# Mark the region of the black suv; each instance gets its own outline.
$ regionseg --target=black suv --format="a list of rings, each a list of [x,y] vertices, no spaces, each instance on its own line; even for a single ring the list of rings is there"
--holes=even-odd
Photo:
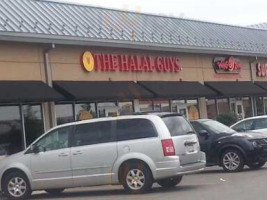
[[[235,172],[240,171],[244,168],[244,165],[248,165],[251,168],[255,169],[260,168],[266,164],[267,158],[267,136],[259,133],[238,133],[234,130],[216,121],[208,119],[201,119],[203,120],[191,121],[191,122],[198,135],[201,148],[206,154],[207,162],[207,166],[211,166],[218,165],[223,167],[225,171],[231,172]]]

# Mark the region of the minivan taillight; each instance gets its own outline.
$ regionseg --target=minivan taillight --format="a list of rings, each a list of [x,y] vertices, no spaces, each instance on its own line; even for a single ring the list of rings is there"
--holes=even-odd
[[[164,154],[164,156],[174,156],[175,154],[175,150],[174,146],[173,141],[172,139],[165,139],[167,140],[162,140],[162,146]]]

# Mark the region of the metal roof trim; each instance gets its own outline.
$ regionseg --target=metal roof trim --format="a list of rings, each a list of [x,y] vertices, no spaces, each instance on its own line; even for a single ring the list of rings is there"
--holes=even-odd
[[[235,49],[213,48],[209,48],[193,46],[188,46],[169,44],[149,43],[133,41],[127,41],[106,39],[86,38],[77,37],[71,36],[47,35],[43,34],[19,33],[9,32],[0,32],[0,41],[4,41],[21,42],[51,44],[51,43],[65,45],[89,46],[108,47],[121,48],[132,49],[149,50],[162,51],[162,50],[171,52],[188,53],[213,54],[229,55],[244,56],[252,56],[267,57],[267,54],[264,52],[256,52],[246,51]]]

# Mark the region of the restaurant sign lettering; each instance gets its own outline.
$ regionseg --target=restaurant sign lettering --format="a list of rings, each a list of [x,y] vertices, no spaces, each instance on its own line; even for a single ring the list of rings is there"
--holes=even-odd
[[[219,74],[239,74],[241,70],[243,67],[242,62],[238,59],[232,56],[228,57],[215,57],[213,61],[213,64],[215,72]]]
[[[256,66],[256,71],[257,77],[267,77],[267,63],[257,63]]]
[[[87,72],[97,71],[108,72],[113,72],[117,71],[126,72],[164,72],[179,73],[182,69],[179,58],[175,57],[161,56],[135,55],[117,54],[96,53],[92,53],[88,51],[83,53],[82,58],[82,65]]]

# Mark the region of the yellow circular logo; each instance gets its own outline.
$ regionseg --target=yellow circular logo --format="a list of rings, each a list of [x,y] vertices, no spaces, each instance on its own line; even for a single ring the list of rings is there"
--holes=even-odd
[[[94,58],[91,52],[85,52],[82,57],[82,62],[84,67],[86,71],[90,72],[94,70],[95,62],[94,63]]]

